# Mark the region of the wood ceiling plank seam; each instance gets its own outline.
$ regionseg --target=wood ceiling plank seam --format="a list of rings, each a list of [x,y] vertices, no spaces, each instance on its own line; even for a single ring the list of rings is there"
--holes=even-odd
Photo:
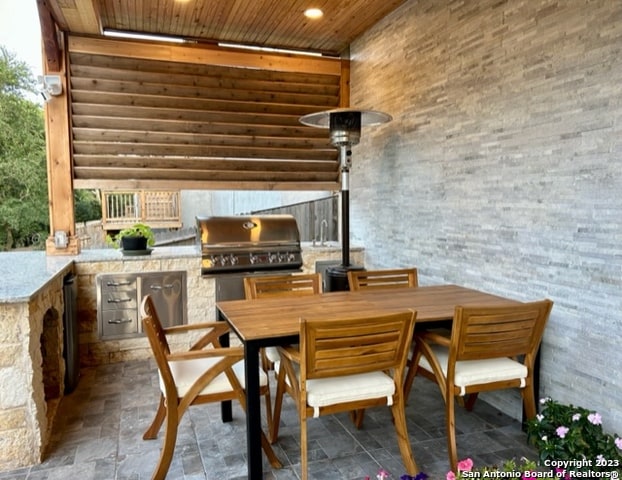
[[[79,54],[70,54],[70,63],[74,72],[81,68],[90,68],[97,71],[100,76],[108,70],[112,72],[117,72],[116,76],[121,75],[130,76],[138,72],[165,75],[170,75],[174,77],[187,75],[195,78],[218,78],[236,80],[253,80],[271,83],[297,83],[311,87],[318,84],[338,86],[341,69],[338,76],[332,73],[267,70],[217,65],[200,65],[189,63],[159,60],[152,60],[129,57],[115,57],[107,55]]]
[[[255,170],[259,171],[270,170],[279,170],[286,171],[290,170],[338,173],[340,165],[334,160],[307,161],[301,160],[292,161],[286,160],[242,159],[231,158],[197,157],[176,158],[172,157],[150,157],[107,155],[95,154],[89,155],[79,154],[74,156],[74,162],[75,166],[97,167],[131,166],[135,168],[147,167],[154,163],[169,168],[179,168],[180,161],[185,168],[198,169],[211,169],[216,170],[220,169],[239,170]]]
[[[296,8],[295,5],[297,1],[290,0],[290,4],[287,9],[282,8],[282,2],[276,0],[264,0],[262,8],[259,9],[259,15],[250,20],[256,25],[250,29],[250,37],[247,43],[263,46],[278,45],[278,43],[270,43],[268,40],[274,31],[283,23],[283,19],[288,17],[291,13],[291,10]],[[266,3],[270,1],[270,5]]]
[[[92,153],[138,155],[168,155],[181,157],[202,155],[208,157],[216,156],[221,157],[277,159],[312,160],[330,159],[334,158],[334,151],[302,149],[268,148],[233,146],[178,145],[156,144],[111,144],[104,142],[83,142],[75,141],[73,148],[73,153]]]
[[[244,182],[238,181],[226,182],[209,180],[203,181],[190,180],[181,182],[164,179],[134,180],[130,179],[118,180],[102,180],[85,178],[74,178],[74,189],[104,189],[108,190],[129,189],[137,190],[154,189],[203,190],[261,190],[270,191],[274,190],[291,191],[337,191],[340,187],[338,182],[314,182],[304,181],[300,182],[248,181]]]
[[[270,114],[263,114],[239,112],[229,112],[202,110],[180,110],[172,108],[145,107],[125,105],[112,105],[72,103],[72,119],[74,126],[86,126],[93,123],[98,119],[109,119],[114,122],[118,119],[146,119],[177,120],[189,122],[213,122],[236,125],[246,125],[281,126],[285,128],[303,128],[306,135],[314,137],[326,137],[326,132],[321,129],[304,127],[300,122],[298,115]]]
[[[94,141],[103,142],[107,141],[114,144],[124,143],[130,143],[134,145],[158,143],[163,145],[200,146],[244,146],[260,148],[314,149],[331,148],[325,140],[281,136],[283,137],[238,134],[234,133],[218,134],[209,134],[189,132],[184,132],[124,130],[73,128],[74,141]]]
[[[295,145],[260,144],[256,143],[250,144],[239,143],[221,144],[216,143],[208,144],[189,144],[157,142],[141,142],[123,141],[112,143],[99,140],[87,139],[75,140],[74,153],[97,153],[95,147],[99,148],[101,153],[129,155],[174,155],[182,157],[187,156],[228,156],[237,158],[260,159],[286,159],[290,158],[314,160],[334,158],[334,150],[321,148],[313,149]],[[163,152],[158,152],[159,148]]]
[[[155,161],[144,165],[134,166],[126,166],[110,168],[99,166],[94,167],[82,166],[76,166],[75,168],[82,172],[90,171],[109,172],[108,175],[113,175],[118,171],[121,178],[131,171],[144,171],[144,179],[151,169],[153,173],[175,172],[178,178],[184,177],[189,179],[196,178],[200,178],[202,172],[208,172],[212,175],[219,173],[226,173],[234,180],[236,175],[240,178],[248,177],[255,177],[261,175],[271,175],[274,179],[277,175],[283,178],[287,178],[301,180],[307,178],[311,180],[334,180],[338,173],[334,172],[312,171],[299,171],[288,169],[259,170],[239,169],[218,169],[206,168],[202,169],[176,168],[169,168],[163,167]]]
[[[288,181],[319,181],[324,182],[333,180],[334,175],[318,174],[303,174],[296,172],[267,172],[231,171],[198,170],[194,171],[184,170],[143,168],[135,169],[99,169],[79,168],[77,171],[78,178],[84,175],[91,174],[91,178],[102,178],[123,180],[128,178],[135,179],[150,179],[154,173],[160,178],[166,178],[170,180],[210,180],[231,181],[235,180],[250,181],[269,178],[270,180],[283,182]]]
[[[196,17],[195,28],[192,33],[193,38],[201,38],[214,39],[219,36],[214,32],[219,31],[219,30],[224,22],[228,12],[232,7],[232,2],[192,2],[197,4],[201,4],[201,9],[196,12]]]
[[[256,92],[215,88],[209,89],[198,89],[194,87],[173,87],[165,85],[140,84],[102,80],[97,82],[96,88],[99,93],[117,93],[117,92],[146,97],[165,97],[183,99],[235,101],[242,105],[246,103],[259,103],[264,105],[277,104],[281,105],[312,106],[318,111],[327,108],[336,108],[339,104],[339,98],[333,96],[288,92],[279,93],[275,92]],[[73,88],[86,90],[89,86],[80,81],[75,81]]]
[[[143,82],[131,82],[120,80],[86,80],[72,78],[72,88],[85,90],[94,89],[98,91],[119,92],[146,96],[153,95],[158,96],[179,97],[258,102],[263,103],[285,103],[295,105],[312,105],[320,107],[329,106],[336,107],[340,102],[338,96],[299,92],[255,91],[239,89],[215,88],[204,88],[193,86],[168,85]]]
[[[71,74],[72,84],[78,86],[76,82],[117,81],[122,81],[140,83],[146,82],[156,84],[170,84],[184,86],[195,86],[199,88],[213,88],[242,89],[266,92],[279,92],[308,93],[335,96],[339,93],[339,85],[312,84],[293,82],[275,82],[264,80],[237,78],[204,77],[185,75],[172,75],[167,73],[157,74],[149,72],[132,71],[129,75],[127,70],[116,70],[98,67],[73,67]]]
[[[121,77],[112,78],[106,77],[71,75],[71,82],[72,88],[87,90],[91,87],[96,89],[100,85],[107,86],[106,90],[111,91],[118,85],[134,85],[134,89],[146,86],[173,89],[177,88],[187,91],[195,88],[197,92],[216,89],[229,92],[239,91],[249,93],[255,93],[264,95],[285,94],[292,94],[330,98],[339,98],[339,86],[329,87],[320,85],[313,88],[308,88],[304,85],[296,84],[278,84],[267,82],[237,80],[226,82],[219,79],[207,79],[200,81],[174,82],[167,82],[162,78],[137,75],[133,78]]]
[[[314,135],[310,137],[311,130],[296,127],[255,125],[251,128],[243,124],[231,124],[195,122],[191,123],[184,121],[164,121],[145,118],[141,122],[140,129],[136,125],[136,118],[124,122],[122,118],[99,118],[97,122],[81,117],[73,120],[73,130],[76,135],[85,134],[108,136],[129,133],[136,135],[146,134],[144,132],[155,133],[189,134],[220,135],[224,136],[231,135],[242,135],[263,138],[288,138],[308,141],[319,144],[329,144],[327,136]]]
[[[251,30],[248,19],[256,18],[258,15],[258,8],[264,6],[259,2],[253,2],[251,3],[238,0],[232,0],[233,5],[229,13],[225,22],[222,26],[218,33],[218,37],[227,42],[246,44],[252,43],[246,41],[240,36],[240,32],[249,33]]]
[[[72,103],[95,103],[111,105],[133,105],[147,107],[190,109],[200,110],[201,105],[211,110],[217,107],[229,112],[275,114],[283,114],[300,116],[330,108],[330,106],[303,105],[279,104],[275,103],[267,104],[259,104],[255,102],[243,102],[203,99],[189,98],[179,98],[147,96],[114,92],[97,92],[72,89]]]

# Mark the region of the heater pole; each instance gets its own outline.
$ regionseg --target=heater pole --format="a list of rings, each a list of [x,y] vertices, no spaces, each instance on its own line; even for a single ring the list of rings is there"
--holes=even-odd
[[[351,165],[351,151],[348,145],[340,145],[341,171],[341,176],[342,180],[341,185],[342,215],[341,214],[342,226],[342,267],[350,267],[349,222],[349,172]]]

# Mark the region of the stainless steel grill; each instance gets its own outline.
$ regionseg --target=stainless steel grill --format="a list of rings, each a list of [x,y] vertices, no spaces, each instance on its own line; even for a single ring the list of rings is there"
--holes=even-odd
[[[302,265],[302,257],[299,231],[295,218],[290,215],[264,215],[262,216],[225,216],[197,217],[197,228],[202,255],[202,266],[201,271],[203,275],[237,272],[253,272],[277,270],[299,270]]]

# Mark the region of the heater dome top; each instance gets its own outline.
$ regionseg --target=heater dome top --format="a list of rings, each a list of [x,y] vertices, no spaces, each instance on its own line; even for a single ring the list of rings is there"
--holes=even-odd
[[[371,110],[363,110],[348,108],[339,108],[336,109],[312,113],[304,116],[300,118],[300,122],[304,125],[321,128],[330,128],[331,116],[334,118],[342,116],[346,117],[352,114],[360,114],[360,126],[371,126],[386,123],[392,120],[391,116],[382,112]]]

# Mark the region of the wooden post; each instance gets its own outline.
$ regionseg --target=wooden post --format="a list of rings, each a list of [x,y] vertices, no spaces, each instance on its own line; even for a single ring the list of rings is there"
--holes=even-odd
[[[59,71],[49,71],[49,64],[46,55],[47,48],[43,48],[45,75],[59,75],[62,83],[62,94],[51,96],[45,104],[44,112],[46,139],[47,167],[50,220],[50,235],[46,241],[46,254],[51,255],[74,255],[79,253],[80,249],[79,241],[75,234],[75,221],[72,162],[71,157],[69,105],[69,97],[65,56],[59,55],[61,61]],[[61,238],[66,237],[67,241],[66,245],[55,241],[55,237],[60,232],[65,232],[60,234]]]

